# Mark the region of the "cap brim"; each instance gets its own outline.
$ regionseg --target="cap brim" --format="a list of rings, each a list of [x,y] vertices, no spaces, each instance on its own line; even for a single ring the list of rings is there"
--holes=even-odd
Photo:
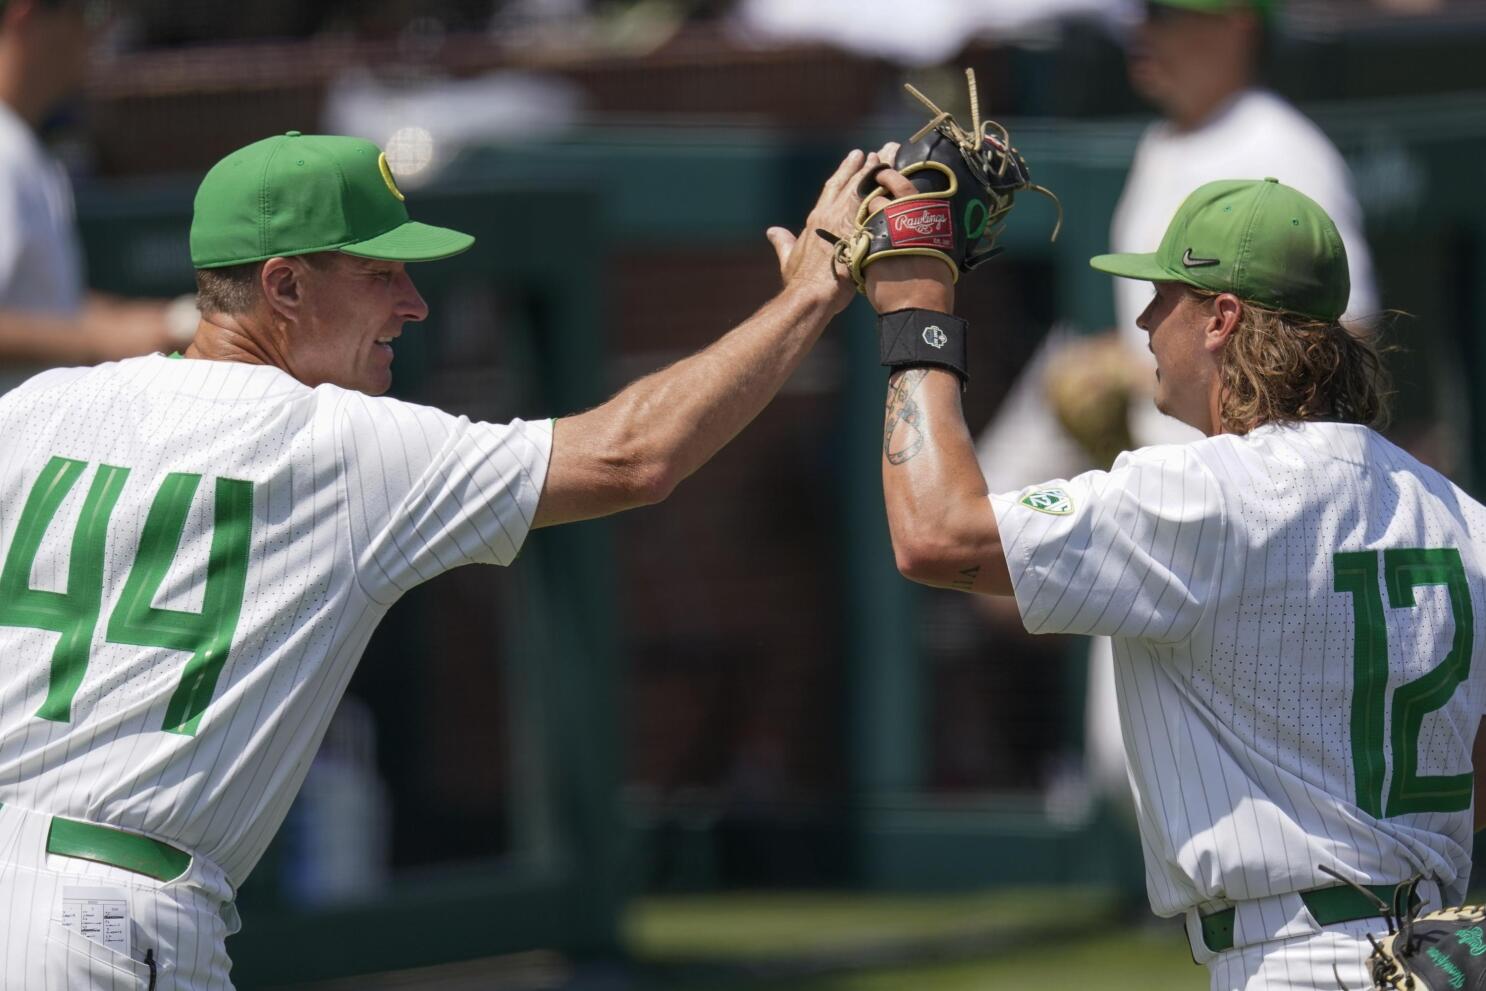
[[[373,238],[341,246],[338,250],[351,255],[382,260],[413,262],[438,260],[459,254],[469,249],[475,241],[473,236],[451,229],[410,221]]]
[[[1156,254],[1120,253],[1099,255],[1090,260],[1091,267],[1101,272],[1120,277],[1148,281],[1180,281],[1157,262]]]

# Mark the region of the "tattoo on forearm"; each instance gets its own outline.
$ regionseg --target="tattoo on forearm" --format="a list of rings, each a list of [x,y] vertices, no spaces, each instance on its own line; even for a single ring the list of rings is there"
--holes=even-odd
[[[963,569],[958,572],[959,577],[950,584],[952,588],[965,591],[972,591],[976,580],[981,570],[981,566],[975,565],[968,568]]]
[[[912,368],[895,375],[890,382],[883,439],[883,452],[890,465],[900,465],[912,459],[922,450],[925,438],[922,426],[922,411],[913,396],[929,370],[924,368]]]

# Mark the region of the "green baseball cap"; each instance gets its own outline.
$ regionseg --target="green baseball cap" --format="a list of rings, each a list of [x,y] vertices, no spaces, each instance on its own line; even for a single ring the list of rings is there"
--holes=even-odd
[[[1203,290],[1231,293],[1245,301],[1323,321],[1336,321],[1346,309],[1350,293],[1350,276],[1345,248],[1334,222],[1317,203],[1298,191],[1268,177],[1262,180],[1223,180],[1205,184],[1189,195],[1174,215],[1156,252],[1147,254],[1105,254],[1090,259],[1092,268],[1120,277],[1157,282],[1181,282]]]
[[[464,252],[475,239],[461,232],[412,221],[384,154],[371,142],[346,136],[306,135],[291,131],[253,143],[229,154],[210,169],[197,189],[190,235],[191,258],[195,268],[215,268],[258,261],[273,257],[335,250],[362,257],[407,262],[435,260]]]

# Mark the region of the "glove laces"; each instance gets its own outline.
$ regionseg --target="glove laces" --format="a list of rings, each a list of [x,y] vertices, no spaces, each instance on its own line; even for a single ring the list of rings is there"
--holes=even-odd
[[[912,84],[905,83],[905,89],[930,111],[932,118],[908,139],[915,144],[931,131],[936,130],[955,143],[962,154],[981,171],[997,180],[1005,180],[1015,161],[1021,163],[1021,154],[1011,145],[1008,130],[998,122],[982,119],[975,74],[973,68],[966,68],[972,126],[967,130],[959,125],[951,113],[942,109]],[[1057,196],[1049,189],[1025,178],[1026,171],[1023,163],[1021,168],[1011,176],[1015,187],[1028,189],[1048,197],[1056,208],[1057,218],[1050,240],[1056,241],[1063,222],[1063,209]]]

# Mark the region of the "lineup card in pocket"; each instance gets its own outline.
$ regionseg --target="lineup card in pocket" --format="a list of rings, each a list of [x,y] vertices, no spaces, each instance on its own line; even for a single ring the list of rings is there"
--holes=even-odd
[[[129,910],[129,894],[126,889],[101,887],[64,887],[61,923],[65,928],[78,932],[88,939],[126,956],[132,956]]]

